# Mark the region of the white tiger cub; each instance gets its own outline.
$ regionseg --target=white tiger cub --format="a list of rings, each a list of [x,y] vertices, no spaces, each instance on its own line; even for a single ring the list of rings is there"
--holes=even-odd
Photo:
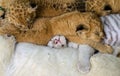
[[[85,73],[89,72],[90,68],[90,57],[94,54],[95,50],[91,47],[88,45],[79,45],[75,43],[71,42],[68,42],[66,38],[64,36],[60,35],[57,35],[55,36],[49,41],[47,45],[52,48],[58,48],[71,47],[77,49],[78,49],[78,61],[79,61],[77,66],[79,71],[83,73]]]
[[[90,57],[94,54],[95,50],[91,47],[87,45],[79,45],[75,43],[71,42],[67,42],[66,38],[63,36],[57,35],[59,36],[55,36],[48,42],[48,46],[56,48],[66,47],[69,46],[67,47],[77,48],[79,52],[79,61],[78,65],[79,64],[78,66],[80,71],[85,73],[88,72],[89,72],[90,68]],[[103,41],[105,43],[113,47],[114,50],[113,55],[117,56],[120,52],[120,33],[119,35],[120,31],[120,14],[113,14],[109,15],[101,17],[101,20],[103,24],[105,36],[106,36]],[[84,50],[83,48],[84,46],[85,48]],[[81,49],[82,48],[82,51]]]

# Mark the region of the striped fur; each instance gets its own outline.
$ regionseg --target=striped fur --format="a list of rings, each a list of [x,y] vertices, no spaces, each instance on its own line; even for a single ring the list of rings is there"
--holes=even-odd
[[[108,44],[112,46],[114,50],[114,53],[112,54],[117,55],[120,51],[120,14],[112,14],[110,15],[109,15],[101,17],[102,22],[103,24],[104,30],[106,37],[104,39],[104,43]]]

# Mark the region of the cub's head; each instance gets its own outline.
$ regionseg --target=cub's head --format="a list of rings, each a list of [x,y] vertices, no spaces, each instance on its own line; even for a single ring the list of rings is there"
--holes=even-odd
[[[82,19],[79,19],[79,23],[76,28],[76,31],[79,36],[84,39],[87,39],[92,40],[98,42],[102,41],[102,40],[104,37],[103,27],[100,20],[95,14],[91,13],[82,13],[84,14],[80,14],[80,18]]]

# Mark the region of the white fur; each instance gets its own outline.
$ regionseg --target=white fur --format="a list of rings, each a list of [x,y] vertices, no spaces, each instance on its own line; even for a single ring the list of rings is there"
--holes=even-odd
[[[63,48],[59,49],[49,48],[44,46],[40,46],[32,44],[26,43],[18,43],[16,46],[16,53],[13,60],[11,65],[10,66],[8,70],[10,71],[7,72],[7,76],[72,76],[76,75],[74,76],[79,76],[79,72],[77,68],[77,53],[78,51],[74,49],[68,48]]]
[[[40,46],[32,44],[26,43],[19,43],[18,45],[17,43],[16,52],[13,61],[9,67],[7,74],[7,76],[95,76],[111,76],[109,75],[115,76],[119,76],[120,74],[120,62],[119,64],[120,60],[118,59],[113,57],[109,58],[109,56],[104,57],[106,58],[100,59],[98,59],[105,56],[100,55],[97,59],[94,57],[91,64],[92,66],[91,70],[87,75],[83,75],[82,73],[78,71],[78,66],[76,65],[81,65],[77,62],[79,62],[78,57],[82,58],[80,57],[86,56],[86,54],[87,54],[91,55],[93,53],[91,51],[91,54],[89,52],[90,50],[94,50],[89,47],[90,46],[84,45],[80,46],[80,47],[79,51],[77,49],[67,48],[63,48],[59,49],[49,48],[44,46]],[[84,59],[88,59],[89,61],[89,56],[85,58],[81,61],[84,63],[84,61],[87,63]],[[85,67],[88,69],[89,71],[89,67]],[[113,71],[116,69],[118,71]],[[94,65],[92,64],[96,64],[97,65]],[[79,53],[80,50],[81,53]],[[107,71],[107,75],[106,73]],[[85,50],[87,51],[84,51]],[[83,56],[80,56],[81,55]],[[89,62],[88,63],[89,65]],[[108,64],[109,63],[111,64]]]
[[[9,64],[11,60],[12,56],[14,52],[14,49],[16,41],[14,37],[12,36],[8,37],[8,35],[2,35],[4,36],[0,36],[0,76],[4,76],[5,72],[5,71],[7,68],[7,67]]]
[[[78,52],[79,50],[78,55],[79,53],[78,57],[79,61],[78,66],[78,70],[83,73],[86,73],[90,71],[91,67],[90,59],[93,54],[94,54],[95,50],[91,47],[88,45],[79,45],[79,49]],[[82,49],[82,50],[81,51],[81,49]]]
[[[78,49],[79,48],[79,44],[77,44],[73,42],[68,42],[68,47],[74,48]]]
[[[91,64],[92,66],[91,70],[87,75],[85,74],[83,75],[83,74],[79,72],[77,67],[78,63],[79,62],[78,57],[80,58],[87,54],[91,55],[92,53],[93,52],[89,53],[88,51],[93,49],[87,45],[83,45],[79,46],[79,51],[76,49],[70,48],[66,48],[56,49],[38,45],[27,43],[19,43],[15,45],[15,41],[14,37],[8,37],[0,36],[0,55],[1,53],[0,58],[4,60],[0,60],[0,63],[5,61],[6,65],[4,64],[0,64],[0,66],[4,65],[6,69],[8,67],[7,71],[5,71],[3,67],[0,67],[0,76],[94,76],[119,76],[120,74],[120,59],[117,58],[113,56],[107,55],[98,55],[94,56],[91,60]],[[15,54],[14,53],[14,45],[15,47],[16,45]],[[12,53],[14,55],[13,58],[12,58]],[[85,58],[85,59],[89,58],[89,56]],[[9,61],[6,62],[6,59],[7,60]],[[5,73],[6,75],[2,74]],[[11,46],[13,47],[8,47]],[[12,61],[11,60],[11,57],[12,59]],[[9,66],[6,66],[8,65],[9,64]],[[11,61],[11,63],[9,62]],[[84,60],[83,61],[84,63]]]
[[[78,59],[80,61],[78,62],[78,66],[77,66],[79,71],[83,73],[86,73],[90,71],[90,57],[94,54],[95,50],[91,47],[88,45],[80,45],[73,42],[68,42],[68,45],[65,37],[60,35],[58,35],[54,36],[51,40],[51,41],[48,42],[48,46],[51,47],[58,48],[62,48],[61,44],[62,46],[63,44],[69,47],[74,48],[78,50],[78,55],[79,53],[78,57],[79,55]],[[58,41],[60,40],[60,42],[56,43],[54,42]]]

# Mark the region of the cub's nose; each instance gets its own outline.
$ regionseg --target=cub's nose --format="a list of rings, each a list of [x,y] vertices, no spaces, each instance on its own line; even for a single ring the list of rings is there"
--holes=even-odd
[[[63,43],[61,46],[64,47]]]

